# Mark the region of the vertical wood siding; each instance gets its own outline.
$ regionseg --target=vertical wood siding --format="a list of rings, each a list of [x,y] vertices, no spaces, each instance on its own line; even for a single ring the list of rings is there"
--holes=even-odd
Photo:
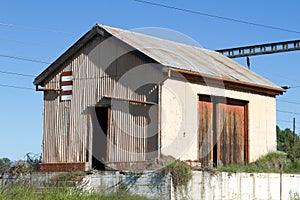
[[[230,105],[219,103],[217,106],[217,115],[218,121],[222,121],[224,122],[219,124],[221,132],[219,140],[220,152],[220,159],[224,165],[228,165],[234,163],[245,163],[246,161],[244,160],[245,156],[244,154],[245,152],[245,109],[243,105]]]
[[[213,157],[213,151],[212,153],[213,145],[213,103],[207,97],[201,96],[200,97],[198,103],[198,114],[199,118],[198,131],[198,136],[199,140],[198,144],[199,154],[199,159],[202,164],[202,166],[208,166],[212,163]]]
[[[207,166],[207,165],[211,166],[213,161],[215,165],[220,163],[221,161],[223,165],[228,165],[234,163],[246,163],[248,160],[248,136],[247,131],[248,127],[246,119],[247,119],[247,103],[243,101],[215,97],[211,97],[200,94],[198,104],[198,116],[199,120],[198,125],[198,139],[199,159],[202,165]]]
[[[58,71],[54,73],[44,85],[45,88],[60,88],[60,80],[62,71],[72,71],[73,75],[73,96],[71,101],[61,101],[59,92],[44,92],[44,113],[43,136],[43,163],[70,162],[88,162],[87,152],[89,148],[89,143],[88,127],[89,107],[93,107],[104,97],[118,98],[142,101],[150,100],[157,101],[157,94],[152,90],[157,90],[156,85],[151,88],[147,87],[140,89],[138,93],[127,87],[118,81],[121,76],[133,67],[144,64],[144,61],[132,54],[127,54],[118,58],[112,62],[110,60],[126,51],[125,49],[112,42],[106,44],[105,49],[100,47],[101,37],[97,36],[68,61],[64,63]],[[138,104],[136,105],[130,104],[133,110],[130,113],[123,109],[122,105],[117,108],[111,107],[110,128],[110,140],[112,144],[116,144],[117,148],[110,146],[109,156],[108,154],[109,161],[140,161],[146,159],[147,119],[148,109],[139,109],[150,105]],[[70,108],[70,129],[67,135],[63,133],[63,112],[65,108]],[[107,69],[103,68],[110,63]],[[142,110],[145,112],[139,113],[136,112]]]

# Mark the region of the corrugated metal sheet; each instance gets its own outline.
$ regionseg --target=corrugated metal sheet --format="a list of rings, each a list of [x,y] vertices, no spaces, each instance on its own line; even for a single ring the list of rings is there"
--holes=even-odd
[[[158,97],[153,91],[157,89],[155,85],[151,88],[147,87],[139,89],[138,93],[120,82],[117,76],[122,76],[122,70],[116,71],[126,65],[133,67],[146,63],[136,56],[129,54],[124,57],[119,58],[116,54],[127,51],[113,43],[109,43],[106,50],[113,58],[118,58],[118,62],[113,62],[109,68],[105,70],[103,68],[105,61],[102,56],[100,43],[103,39],[99,36],[87,44],[61,66],[56,73],[49,76],[45,84],[45,88],[59,88],[62,72],[72,71],[73,77],[73,93],[72,100],[68,101],[61,101],[59,92],[44,92],[44,114],[43,137],[43,163],[61,163],[65,162],[69,163],[86,162],[89,160],[87,152],[90,148],[91,140],[90,122],[88,108],[96,106],[100,101],[107,97],[113,99],[119,98],[140,101],[140,102],[149,101],[156,102]],[[111,105],[110,130],[110,139],[108,161],[117,162],[140,161],[146,160],[147,146],[147,111],[140,113],[142,107],[157,106],[136,103],[135,109],[132,108],[128,113],[121,104],[121,107],[116,99],[115,105]],[[70,123],[68,132],[64,131],[64,122],[68,120],[63,117],[66,109],[69,110]],[[155,78],[158,74],[151,74]],[[154,115],[158,115],[156,110]]]
[[[239,64],[217,52],[194,46],[187,45],[150,36],[130,31],[120,29],[104,25],[97,25],[119,39],[135,48],[165,66],[196,72],[203,74],[229,79],[276,88],[280,88],[278,86],[259,75],[251,71]]]

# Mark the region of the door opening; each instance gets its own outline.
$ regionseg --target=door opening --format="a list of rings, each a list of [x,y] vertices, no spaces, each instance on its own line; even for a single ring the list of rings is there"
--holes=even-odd
[[[93,115],[92,124],[93,122],[93,127],[92,148],[92,168],[99,170],[105,170],[105,164],[107,161],[108,156],[107,151],[108,153],[108,147],[107,143],[109,134],[109,119],[110,111],[109,107],[95,107],[95,115]]]

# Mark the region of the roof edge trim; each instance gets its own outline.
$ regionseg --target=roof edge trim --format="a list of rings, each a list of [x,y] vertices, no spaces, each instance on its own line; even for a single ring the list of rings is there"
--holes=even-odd
[[[100,28],[98,24],[97,23],[94,27],[85,34],[70,47],[60,56],[51,64],[41,73],[35,78],[33,84],[35,85],[39,85],[43,84],[43,82],[48,76],[50,74],[54,71],[61,65],[69,58],[73,55],[92,38],[96,35],[99,34],[103,36],[109,36],[109,33],[105,32],[105,30],[101,28]]]
[[[199,77],[206,78],[212,80],[222,81],[225,83],[239,85],[246,86],[254,88],[258,88],[261,89],[266,90],[265,93],[269,95],[270,95],[269,91],[270,92],[275,95],[280,95],[287,91],[286,90],[282,88],[277,87],[279,88],[272,87],[256,84],[251,83],[242,81],[229,79],[218,77],[213,76],[196,72],[181,69],[173,68],[171,66],[170,70],[179,73],[184,74],[191,75]]]

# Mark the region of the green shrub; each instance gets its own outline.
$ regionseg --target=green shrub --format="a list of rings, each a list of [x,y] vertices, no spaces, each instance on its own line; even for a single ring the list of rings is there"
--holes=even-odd
[[[260,158],[256,161],[252,163],[246,164],[233,164],[228,166],[224,166],[217,169],[219,171],[223,171],[232,173],[239,172],[247,172],[252,173],[250,172],[267,173],[278,173],[282,172],[287,173],[300,173],[300,160],[294,158],[293,160],[288,157],[288,156],[273,152],[275,153],[270,153]]]
[[[174,185],[175,190],[179,187],[183,187],[187,188],[187,185],[191,178],[191,168],[184,163],[183,163],[179,161],[176,161],[166,166],[166,171],[171,173],[173,185]]]

